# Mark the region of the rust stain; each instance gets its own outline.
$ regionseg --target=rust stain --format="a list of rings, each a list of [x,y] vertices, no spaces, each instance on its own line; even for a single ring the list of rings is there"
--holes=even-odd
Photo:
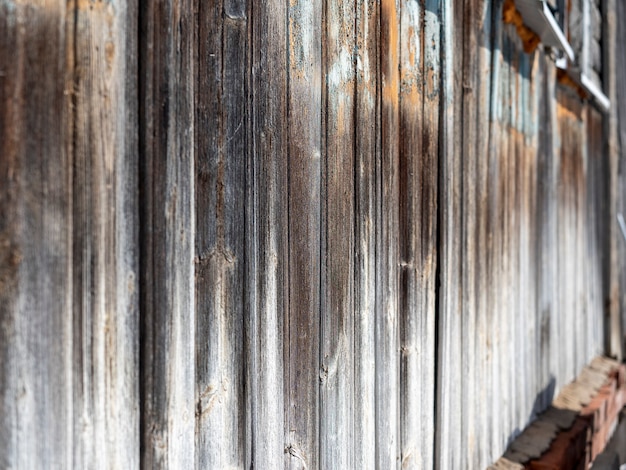
[[[556,113],[560,124],[564,124],[564,121],[570,120],[572,125],[574,123],[580,126],[582,117],[580,113],[580,109],[576,109],[572,106],[568,106],[567,103],[563,104],[562,99],[557,99]]]
[[[403,109],[403,113],[409,113],[414,115],[418,115],[420,110],[418,107],[421,103],[419,89],[415,84],[407,84],[405,87],[403,83],[402,97],[404,102],[407,98],[411,106]]]
[[[338,103],[337,116],[337,121],[336,119],[337,127],[337,131],[339,135],[345,135],[346,133],[345,124],[346,118],[345,101],[341,98]]]
[[[413,46],[414,44],[415,30],[412,26],[409,29],[409,35],[408,39],[409,49],[410,50],[409,55],[409,62],[410,66],[414,67],[415,66],[416,58],[416,52],[414,47]]]
[[[513,24],[516,28],[517,32],[523,43],[524,52],[531,53],[535,51],[541,41],[538,35],[524,24],[522,16],[516,8],[514,0],[505,0],[503,7],[503,22],[509,24]]]
[[[588,95],[581,85],[575,82],[565,70],[557,69],[557,81],[561,84],[570,88],[574,90],[580,98],[584,100],[588,99]]]
[[[299,80],[304,80],[306,76],[303,65],[303,49],[301,36],[302,32],[301,27],[298,22],[297,23],[293,17],[289,17],[289,49],[290,71],[292,78],[296,78]]]
[[[115,55],[115,46],[113,42],[111,41],[107,41],[105,45],[105,56],[107,64],[109,71],[112,67]]]
[[[383,84],[382,88],[383,100],[396,108],[398,107],[399,99],[398,66],[399,62],[398,49],[398,29],[396,5],[394,0],[383,0],[381,6],[382,10],[381,21],[385,24],[386,38],[386,44],[383,44],[385,51],[388,55],[383,71]]]

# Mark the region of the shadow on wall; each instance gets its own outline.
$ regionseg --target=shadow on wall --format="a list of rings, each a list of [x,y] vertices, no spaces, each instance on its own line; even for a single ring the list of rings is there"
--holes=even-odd
[[[526,422],[526,426],[533,422],[540,414],[546,410],[553,401],[556,385],[556,380],[554,376],[550,374],[550,378],[547,384],[536,396],[529,416]],[[516,427],[507,439],[506,448],[508,449],[514,440],[520,435],[523,430]]]

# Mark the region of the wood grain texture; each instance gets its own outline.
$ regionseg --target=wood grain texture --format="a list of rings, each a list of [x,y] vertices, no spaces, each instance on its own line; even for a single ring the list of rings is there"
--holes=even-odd
[[[195,333],[194,248],[195,221],[194,212],[194,51],[194,10],[190,2],[176,1],[140,4],[141,12],[140,72],[143,80],[140,91],[141,205],[141,284],[142,336],[141,419],[142,443],[141,467],[147,468],[193,467],[195,462]]]
[[[621,70],[621,59],[619,51],[621,22],[617,20],[620,16],[616,0],[604,0],[600,2],[601,10],[601,17],[595,21],[602,25],[600,37],[602,48],[602,88],[612,104],[610,111],[603,121],[605,146],[603,150],[608,156],[608,168],[610,181],[609,202],[609,238],[608,281],[609,313],[608,332],[605,336],[607,343],[604,348],[611,356],[621,360],[625,353],[624,335],[626,324],[620,318],[621,304],[620,293],[620,260],[624,259],[621,255],[621,245],[624,238],[619,228],[618,215],[621,209],[620,202],[620,196],[623,192],[620,177],[620,147],[619,128],[621,123],[619,107],[623,106],[618,89],[622,85],[618,82],[624,76]]]
[[[420,354],[421,384],[423,398],[418,419],[422,424],[420,436],[421,462],[417,468],[431,468],[435,465],[434,451],[435,437],[427,428],[436,429],[436,345],[437,297],[439,265],[438,247],[439,241],[439,190],[441,153],[440,148],[440,125],[442,65],[441,61],[442,7],[440,1],[426,0],[424,8],[424,70],[423,74],[424,88],[424,108],[422,139],[423,138],[420,175],[421,196],[420,207],[422,221],[417,256],[421,265],[421,310],[418,337]]]
[[[381,156],[378,162],[377,215],[377,301],[376,324],[376,467],[381,468],[396,468],[401,464],[399,425],[400,427],[399,388],[399,292],[398,288],[399,276],[398,236],[399,216],[399,98],[400,76],[399,72],[400,58],[399,51],[400,23],[399,0],[382,0],[380,14],[380,69],[381,111],[380,131],[381,135]]]
[[[601,76],[615,106],[607,116],[557,81],[554,62],[543,48],[527,55],[514,27],[502,22],[502,0],[323,0],[108,2],[73,0],[68,3],[0,1],[0,467],[171,468],[486,468],[597,352],[620,350],[619,304],[625,303],[624,242],[617,235],[616,214],[626,211],[623,198],[624,78],[620,49],[603,53]],[[581,21],[603,12],[607,27],[594,29],[586,50],[626,36],[609,14],[624,7],[605,0],[599,10],[574,1]]]
[[[626,193],[624,189],[626,185],[626,82],[626,74],[626,52],[624,48],[614,47],[613,52],[613,62],[608,62],[614,64],[612,69],[614,74],[614,98],[610,97],[614,106],[612,119],[617,119],[615,140],[618,156],[618,187],[617,212],[626,218]],[[626,354],[626,297],[625,293],[626,283],[626,264],[618,262],[619,288],[620,321],[622,332],[620,339],[623,354]],[[617,260],[625,260],[626,252],[626,239],[621,230],[617,237]],[[615,22],[615,44],[622,44],[626,37],[626,28],[622,22]],[[616,14],[614,18],[619,18],[626,13],[626,5],[621,2],[615,2]],[[608,91],[611,92],[611,86]]]
[[[286,378],[289,368],[289,357],[284,357],[284,352],[289,342],[284,332],[288,323],[289,290],[288,220],[285,216],[288,210],[288,133],[286,116],[288,107],[287,34],[287,7],[285,2],[273,0],[266,2],[251,2],[251,79],[250,106],[251,132],[247,176],[246,214],[248,231],[247,242],[247,282],[248,290],[246,330],[247,358],[246,385],[248,392],[247,418],[246,429],[250,433],[247,439],[246,468],[284,468],[292,457],[285,453],[286,443],[287,395]]]
[[[489,179],[489,162],[490,126],[481,124],[490,122],[492,82],[491,68],[493,63],[493,16],[494,10],[492,2],[483,2],[477,6],[476,17],[477,25],[476,42],[479,47],[476,52],[475,91],[477,106],[475,110],[476,119],[475,123],[476,185],[476,204],[479,209],[476,220],[476,276],[478,280],[475,296],[475,302],[477,311],[476,326],[477,330],[476,343],[476,373],[489,383],[493,383],[493,304],[493,279],[490,275],[491,234],[490,225],[490,198],[494,189]],[[481,431],[475,435],[476,447],[474,457],[478,462],[492,459],[484,454],[489,454],[493,416],[490,405],[493,401],[494,387],[477,387],[475,394],[476,407],[475,426]],[[484,283],[484,288],[479,288],[480,283]]]
[[[72,120],[69,96],[64,92],[71,91],[72,77],[66,74],[67,45],[66,2],[27,5],[21,2],[1,1],[0,6],[0,226],[0,409],[0,465],[4,468],[72,468],[73,417],[72,267],[72,163],[69,138]]]
[[[244,345],[244,307],[246,247],[245,197],[248,144],[247,95],[247,37],[246,2],[225,1],[209,5],[200,3],[198,14],[198,56],[196,64],[197,79],[194,103],[196,111],[196,127],[203,132],[196,132],[195,199],[196,235],[195,239],[196,263],[196,379],[196,468],[239,468],[244,466],[246,448],[245,444]]]
[[[491,403],[497,403],[498,409],[504,409],[502,403],[508,394],[506,377],[504,368],[505,358],[501,351],[504,336],[502,330],[501,319],[506,313],[500,306],[501,289],[498,283],[500,279],[499,265],[500,261],[499,257],[501,238],[499,205],[502,188],[500,173],[500,143],[502,104],[500,97],[503,87],[501,76],[503,67],[502,32],[504,26],[500,19],[502,15],[502,4],[492,6],[492,37],[491,41],[492,55],[490,67],[490,75],[489,118],[488,122],[489,142],[486,156],[488,197],[486,208],[486,223],[488,232],[487,263],[488,274],[487,281],[490,286],[488,290],[488,303],[485,314],[491,318],[489,336],[489,341],[492,352],[491,386],[487,393],[491,393]],[[497,417],[492,414],[492,431],[490,448],[495,452],[506,444],[505,440],[508,427],[505,413]]]
[[[73,86],[69,95],[72,101],[71,152],[73,163],[72,213],[73,229],[73,371],[73,466],[77,468],[131,468],[139,466],[139,320],[138,297],[139,288],[137,170],[137,94],[135,86],[137,53],[136,36],[137,6],[135,2],[94,3],[78,1],[68,3],[68,72],[72,73]]]
[[[439,209],[440,233],[439,240],[440,284],[439,293],[437,369],[437,401],[435,457],[435,468],[463,468],[464,452],[454,451],[462,448],[462,398],[466,384],[461,379],[463,373],[460,367],[462,341],[461,332],[460,263],[461,247],[459,234],[461,229],[461,193],[460,189],[461,159],[457,157],[461,151],[461,120],[455,117],[461,115],[461,77],[458,72],[462,64],[462,48],[463,28],[454,25],[463,25],[462,17],[463,13],[462,2],[447,0],[442,3],[443,54],[441,67],[442,71],[440,146]]]
[[[426,404],[421,395],[424,389],[421,385],[420,357],[428,356],[428,352],[422,350],[419,343],[420,333],[420,320],[426,316],[420,301],[421,294],[427,292],[420,283],[423,267],[420,248],[422,219],[421,203],[422,187],[421,175],[423,149],[422,145],[424,88],[424,52],[425,44],[422,6],[415,1],[400,2],[400,37],[404,38],[400,45],[399,136],[399,189],[398,252],[400,264],[399,275],[399,328],[400,350],[399,402],[400,410],[399,417],[401,462],[403,468],[417,468],[421,446],[419,417],[421,405]]]
[[[320,344],[320,457],[319,468],[349,468],[354,466],[352,431],[354,427],[353,411],[356,398],[354,394],[355,328],[354,286],[355,254],[354,228],[355,172],[355,134],[354,130],[355,114],[355,65],[354,61],[356,12],[354,5],[348,2],[330,0],[326,4],[323,40],[325,65],[325,112],[324,145],[322,224],[322,252]]]
[[[289,365],[286,381],[286,423],[285,436],[289,469],[319,468],[319,388],[323,372],[320,367],[320,285],[321,273],[320,250],[321,217],[322,103],[322,1],[297,0],[289,3],[288,12],[288,123],[288,159],[285,163],[288,167],[288,240],[289,252],[288,281],[288,321],[285,325],[285,338],[288,344],[285,350],[285,363]]]
[[[472,378],[479,366],[476,356],[479,312],[477,302],[477,270],[479,261],[477,220],[480,210],[477,199],[477,163],[479,159],[476,152],[477,144],[477,114],[479,83],[477,38],[480,13],[483,7],[483,0],[466,0],[463,4],[463,16],[465,25],[462,34],[462,56],[461,71],[462,89],[459,94],[462,104],[460,119],[460,128],[462,141],[460,159],[461,224],[461,230],[459,234],[461,254],[461,282],[458,286],[463,314],[461,318],[460,332],[477,332],[477,334],[461,334],[461,357],[448,359],[452,361],[460,360],[461,379],[463,386],[461,405],[463,415],[461,419],[461,447],[466,451],[460,454],[460,468],[470,468],[479,465],[477,457],[477,410],[472,404],[477,402],[479,382]]]
[[[355,366],[353,450],[355,468],[375,468],[376,454],[375,404],[376,400],[376,345],[375,329],[377,284],[376,280],[377,162],[380,157],[380,136],[378,132],[380,112],[380,96],[378,88],[379,70],[378,64],[379,14],[377,2],[370,0],[359,0],[356,4],[356,80],[354,129],[355,135],[355,262],[354,299],[355,304],[354,341]]]
[[[438,41],[440,30],[437,3],[429,2],[420,5],[414,2],[402,2],[400,20],[402,41],[400,48],[400,77],[399,202],[399,246],[400,282],[399,288],[400,314],[400,410],[401,456],[402,468],[432,468],[433,435],[426,430],[434,426],[434,314],[436,259],[436,222],[437,210],[438,144],[436,138],[438,127],[439,50]]]

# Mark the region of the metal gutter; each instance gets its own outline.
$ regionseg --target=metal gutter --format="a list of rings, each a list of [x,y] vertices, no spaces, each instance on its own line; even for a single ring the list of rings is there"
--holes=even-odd
[[[569,67],[565,61],[560,60],[556,62],[556,66],[566,72],[572,79],[576,83],[587,93],[593,98],[593,100],[604,113],[608,113],[611,106],[610,100],[596,84],[584,73],[577,67]]]
[[[515,0],[516,7],[522,16],[524,23],[540,37],[543,44],[563,51],[571,62],[575,61],[574,51],[565,36],[551,10],[545,0]]]
[[[608,97],[602,92],[600,88],[583,73],[580,73],[580,82],[583,88],[591,95],[592,95],[595,101],[605,113],[610,110],[610,101]]]

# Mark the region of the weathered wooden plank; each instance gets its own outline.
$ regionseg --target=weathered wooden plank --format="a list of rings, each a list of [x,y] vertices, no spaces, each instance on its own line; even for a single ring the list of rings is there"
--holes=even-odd
[[[478,254],[477,199],[477,160],[476,149],[477,115],[477,93],[479,86],[477,53],[478,16],[482,8],[482,0],[466,0],[463,4],[463,46],[459,51],[462,55],[462,67],[460,71],[462,83],[462,110],[460,116],[462,145],[460,149],[460,187],[462,203],[461,216],[461,230],[458,236],[461,249],[461,268],[459,289],[462,313],[460,329],[465,333],[460,338],[461,356],[449,360],[458,361],[463,385],[461,404],[461,447],[465,450],[460,456],[460,468],[478,467],[476,442],[477,438],[477,416],[475,407],[478,383],[475,374],[478,365],[476,356],[477,324],[477,258]]]
[[[72,468],[72,309],[71,184],[72,166],[69,136],[72,120],[69,95],[64,94],[73,79],[66,75],[66,2],[29,4],[5,0],[0,3],[0,174],[0,408],[0,465],[4,468]]]
[[[528,227],[525,236],[526,253],[521,255],[521,260],[526,264],[525,282],[521,297],[523,303],[521,307],[522,312],[526,312],[529,324],[527,331],[528,339],[526,343],[527,350],[526,369],[531,371],[532,378],[526,386],[525,405],[525,425],[548,406],[543,404],[545,397],[551,386],[551,378],[545,375],[542,365],[543,358],[540,353],[542,338],[541,314],[538,310],[539,290],[536,281],[540,269],[538,252],[540,231],[537,215],[541,207],[538,195],[540,190],[538,186],[539,176],[538,172],[540,157],[539,153],[540,139],[539,130],[543,123],[541,116],[543,93],[542,83],[546,80],[543,67],[543,53],[534,53],[525,62],[526,71],[524,85],[526,100],[524,125],[525,163],[527,158],[525,178],[526,196],[523,217],[524,222]],[[527,298],[524,294],[524,289],[530,293]]]
[[[76,1],[68,4],[72,45],[67,64],[73,83],[70,95],[72,100],[71,153],[73,160],[73,360],[73,466],[79,468],[132,468],[139,466],[139,402],[138,251],[136,243],[138,231],[137,178],[137,96],[134,84],[136,79],[136,34],[137,6],[135,2],[95,3]]]
[[[437,217],[439,96],[440,35],[439,6],[437,2],[426,2],[419,6],[412,2],[403,2],[401,12],[401,42],[400,135],[400,195],[399,235],[400,277],[400,408],[401,457],[403,468],[429,468],[433,466],[434,435],[427,430],[434,426],[434,395],[435,288],[437,239],[436,235]]]
[[[607,88],[615,114],[610,119],[617,119],[616,135],[610,136],[611,140],[610,152],[617,152],[619,176],[618,185],[618,214],[621,214],[622,218],[626,218],[626,174],[624,167],[626,161],[626,48],[618,47],[612,47],[609,41],[605,54],[614,54],[612,60],[607,63],[612,64],[613,75],[609,80]],[[622,261],[626,259],[626,239],[620,230],[617,236],[617,247],[619,283],[619,309],[621,313],[619,320],[622,330],[619,340],[623,357],[626,351],[626,263]],[[617,18],[623,18],[626,13],[626,4],[622,2],[614,2],[616,10],[605,10],[608,17],[611,11],[617,12],[609,21],[614,21],[614,26],[610,25],[606,28],[609,33],[614,31],[614,44],[624,44],[626,40],[626,26],[623,21],[615,21]]]
[[[434,425],[434,366],[434,284],[436,269],[437,166],[438,142],[436,138],[438,124],[439,46],[440,26],[436,1],[420,5],[415,2],[402,2],[400,12],[400,104],[399,177],[400,181],[399,246],[400,267],[399,280],[400,376],[400,446],[402,468],[429,468],[433,466],[433,435],[426,430]]]
[[[422,289],[421,308],[421,326],[418,335],[422,357],[420,367],[422,371],[420,380],[423,391],[423,401],[421,408],[420,446],[422,450],[422,468],[433,468],[435,462],[434,453],[435,435],[427,429],[436,429],[435,419],[436,393],[436,334],[438,282],[439,205],[440,129],[440,117],[441,103],[440,99],[442,72],[441,47],[442,27],[442,8],[439,0],[426,0],[424,8],[424,72],[423,76],[424,88],[423,134],[421,180],[421,203],[422,221],[419,248],[419,257],[422,268],[421,277]]]
[[[540,60],[541,80],[537,91],[539,103],[538,114],[538,122],[547,124],[538,126],[537,145],[537,163],[536,190],[537,204],[535,214],[537,228],[536,235],[537,252],[535,264],[537,268],[536,282],[537,346],[539,380],[543,390],[538,399],[538,407],[543,410],[551,402],[550,389],[555,383],[552,366],[554,345],[551,340],[555,333],[554,322],[555,315],[554,302],[556,264],[552,247],[556,245],[555,240],[556,231],[553,227],[555,222],[556,200],[554,195],[555,183],[555,163],[556,159],[552,158],[552,150],[554,146],[555,130],[552,123],[555,118],[555,104],[553,99],[555,82],[553,74],[549,73],[551,64],[546,56],[542,56]]]
[[[512,169],[514,165],[513,144],[509,128],[513,125],[512,115],[514,108],[512,88],[515,80],[515,74],[512,62],[516,53],[514,42],[517,37],[513,28],[509,26],[503,30],[502,48],[503,54],[500,102],[502,109],[500,133],[498,140],[500,149],[498,155],[500,197],[497,216],[498,224],[498,273],[500,294],[498,304],[500,315],[500,330],[502,337],[500,353],[503,357],[502,364],[503,399],[501,403],[504,422],[502,439],[504,445],[509,437],[508,433],[516,434],[516,414],[515,401],[517,390],[515,386],[516,354],[516,335],[518,318],[515,314],[512,300],[514,291],[508,286],[514,286],[515,274],[511,266],[513,261],[512,256],[513,217],[509,209],[511,205],[515,173]]]
[[[534,215],[536,211],[535,196],[536,165],[537,157],[536,117],[537,112],[533,93],[539,52],[532,54],[520,54],[518,81],[518,98],[520,102],[518,125],[519,164],[517,170],[518,179],[517,200],[517,208],[519,215],[519,239],[518,258],[519,262],[518,301],[518,314],[521,319],[518,369],[517,375],[524,375],[526,379],[520,379],[518,390],[520,390],[518,428],[524,429],[536,413],[536,398],[543,385],[538,380],[540,374],[536,364],[535,352],[539,344],[535,340],[537,336],[536,313],[536,293],[534,280],[536,271],[535,256],[536,221]]]
[[[320,244],[321,174],[322,70],[321,51],[322,1],[297,0],[290,3],[288,10],[289,103],[288,114],[289,123],[288,138],[289,203],[288,210],[289,234],[289,305],[288,322],[285,326],[285,337],[289,339],[285,352],[285,362],[289,364],[286,386],[288,399],[285,404],[287,416],[285,428],[288,468],[317,468],[319,464],[319,382],[324,373],[320,369]]]
[[[502,313],[499,302],[501,296],[499,264],[500,260],[498,256],[500,244],[499,231],[499,209],[501,189],[500,178],[499,151],[500,123],[502,111],[502,103],[500,98],[502,91],[503,52],[502,47],[503,25],[501,20],[502,16],[502,4],[494,4],[493,19],[493,39],[491,45],[493,49],[490,70],[491,79],[490,84],[489,123],[488,131],[489,137],[489,144],[487,156],[488,175],[487,179],[488,195],[488,213],[486,223],[489,235],[487,256],[488,282],[490,286],[489,299],[489,314],[491,318],[491,327],[489,331],[493,362],[491,376],[492,383],[491,392],[491,402],[493,407],[500,407],[506,392],[503,386],[503,373],[502,366],[504,358],[501,352],[502,344],[501,319]],[[503,447],[505,439],[502,435],[504,423],[503,415],[496,417],[491,414],[492,433],[490,447],[495,452]]]
[[[141,301],[143,338],[142,343],[142,446],[141,463],[143,468],[193,467],[195,460],[195,333],[194,254],[195,219],[194,212],[194,64],[194,10],[190,2],[174,0],[160,3],[145,2],[140,4],[141,12],[140,72],[142,76],[140,95],[141,205]]]
[[[573,196],[577,210],[574,215],[574,223],[575,229],[573,238],[575,254],[575,264],[571,274],[574,289],[580,294],[575,297],[575,302],[577,315],[573,316],[575,351],[575,375],[587,363],[587,342],[591,335],[586,330],[586,321],[589,310],[593,310],[594,280],[599,278],[603,284],[601,277],[596,277],[601,271],[594,269],[595,262],[591,267],[586,259],[590,238],[598,240],[598,233],[592,234],[588,228],[597,226],[599,221],[603,227],[606,220],[606,211],[590,213],[588,203],[590,198],[595,198],[597,180],[594,175],[593,160],[595,149],[592,149],[594,139],[592,135],[585,135],[582,140],[581,164],[582,182],[584,189],[576,192]],[[584,124],[581,130],[591,129],[590,107],[586,107],[583,119]],[[593,258],[599,261],[599,257],[594,253]],[[601,121],[599,128],[601,136]]]
[[[621,246],[623,239],[618,224],[618,214],[621,210],[620,201],[622,191],[620,181],[620,155],[619,128],[623,119],[620,115],[620,108],[626,106],[620,100],[619,88],[622,84],[623,72],[620,68],[622,63],[619,51],[623,49],[619,47],[623,28],[618,11],[623,7],[622,3],[614,0],[602,0],[601,4],[602,14],[599,22],[602,26],[602,86],[604,91],[611,103],[611,108],[603,123],[604,129],[605,151],[608,156],[608,169],[610,181],[608,225],[609,233],[609,276],[607,289],[609,300],[609,319],[610,333],[604,350],[621,361],[625,353],[624,334],[626,323],[620,320],[620,291],[620,263],[624,258],[621,254]]]
[[[425,268],[420,245],[423,225],[428,223],[427,219],[432,214],[422,210],[422,190],[428,192],[427,183],[423,184],[423,173],[432,170],[423,159],[422,139],[423,135],[424,91],[424,53],[425,43],[423,19],[423,5],[410,0],[400,2],[400,37],[399,54],[400,66],[399,133],[398,145],[399,159],[399,184],[398,253],[400,265],[398,299],[400,351],[399,400],[400,453],[402,468],[418,468],[422,463],[423,451],[421,439],[421,406],[426,404],[421,395],[425,392],[421,382],[420,359],[429,355],[421,349],[421,319],[427,316],[421,301],[425,290],[420,281]]]
[[[594,326],[585,333],[585,338],[592,343],[591,351],[585,351],[586,355],[595,354],[600,351],[611,351],[612,341],[619,347],[619,340],[612,339],[611,323],[611,311],[612,307],[611,296],[611,243],[611,213],[614,209],[611,199],[611,187],[610,162],[605,137],[608,127],[599,111],[591,107],[586,107],[584,118],[585,143],[584,156],[584,172],[586,187],[584,192],[577,194],[577,201],[583,208],[582,215],[586,219],[579,229],[586,237],[586,244],[580,250],[581,270],[584,263],[587,278],[584,291],[589,310],[593,317]],[[590,324],[580,325],[587,330]],[[619,324],[615,325],[619,332]],[[618,348],[615,354],[619,354]]]
[[[562,329],[559,319],[560,309],[558,295],[559,284],[558,269],[558,200],[557,196],[559,165],[559,159],[555,157],[555,150],[560,139],[559,132],[557,106],[557,85],[552,62],[545,56],[543,61],[545,74],[544,97],[544,120],[547,124],[541,128],[538,169],[539,178],[538,183],[542,190],[538,193],[541,199],[542,213],[540,222],[541,242],[540,251],[541,255],[540,270],[537,280],[538,288],[538,307],[542,314],[541,327],[542,346],[540,350],[544,355],[544,380],[549,377],[543,404],[548,405],[554,397],[552,396],[557,388],[563,385],[559,364],[562,355],[560,350]]]
[[[461,120],[456,117],[461,115],[462,80],[459,71],[462,65],[463,35],[463,1],[447,0],[442,3],[442,64],[441,119],[439,197],[440,204],[439,209],[440,230],[439,243],[440,283],[439,294],[437,396],[436,468],[461,468],[465,453],[456,451],[461,448],[462,425],[459,425],[459,417],[463,417],[462,402],[465,384],[459,380],[464,375],[461,366],[461,314],[460,281],[461,267],[460,263],[461,247],[460,241],[461,219],[460,179],[461,162],[460,156],[462,139]]]
[[[560,365],[558,369],[561,381],[559,385],[569,382],[577,373],[575,330],[576,322],[570,312],[576,311],[579,294],[576,290],[574,272],[578,255],[575,245],[577,211],[584,211],[584,207],[580,207],[576,196],[577,192],[585,192],[583,160],[586,144],[580,131],[582,124],[582,103],[575,97],[567,95],[568,91],[560,91],[557,109],[560,135],[559,158],[559,182],[557,195],[558,205],[558,235],[559,241],[558,252],[559,280],[558,301],[560,330],[562,340]]]
[[[477,325],[476,352],[476,374],[484,383],[493,384],[492,367],[493,353],[492,348],[494,339],[491,333],[494,318],[492,307],[492,291],[493,281],[489,275],[489,256],[491,247],[489,241],[491,233],[489,225],[490,208],[489,203],[491,188],[489,179],[489,125],[491,104],[492,56],[492,2],[482,2],[480,10],[476,12],[477,18],[476,23],[478,30],[476,34],[477,47],[476,66],[476,88],[475,92],[477,104],[475,125],[476,129],[476,191],[477,221],[476,246],[477,258],[476,275],[478,288],[476,293]],[[478,468],[484,468],[498,455],[491,455],[497,450],[491,447],[492,394],[495,387],[493,385],[486,387],[476,387],[476,423],[480,432],[476,434]]]
[[[530,376],[523,377],[525,369],[527,346],[530,339],[527,334],[528,312],[522,309],[522,295],[527,296],[529,292],[523,290],[522,266],[524,261],[521,257],[524,250],[522,235],[525,230],[522,209],[525,189],[523,179],[524,167],[527,163],[524,152],[524,138],[523,134],[525,109],[526,105],[523,89],[524,61],[525,56],[520,38],[516,36],[513,45],[513,55],[511,63],[510,99],[511,121],[506,135],[509,141],[508,166],[510,173],[508,179],[511,194],[506,208],[509,222],[509,235],[507,239],[509,247],[508,257],[510,278],[509,289],[509,308],[506,315],[513,318],[510,342],[512,363],[509,373],[512,379],[514,392],[511,397],[513,413],[513,424],[520,432],[524,427],[530,411],[525,408],[525,395]]]
[[[354,297],[356,317],[354,334],[355,342],[354,435],[353,440],[354,468],[374,468],[376,447],[375,409],[376,405],[375,387],[375,325],[377,284],[376,279],[376,212],[377,162],[380,157],[379,125],[378,56],[379,10],[376,0],[356,0],[356,81],[354,130],[355,134],[355,264]]]
[[[288,221],[285,216],[288,209],[288,189],[287,70],[287,29],[286,25],[287,7],[285,1],[272,0],[265,2],[251,2],[250,79],[250,106],[251,131],[247,175],[246,213],[247,243],[246,267],[248,292],[246,298],[246,359],[247,363],[246,382],[248,393],[246,436],[246,468],[282,468],[293,457],[285,454],[287,433],[284,428],[287,421],[286,398],[284,394],[289,370],[289,357],[283,358],[283,353],[289,343],[289,337],[284,334],[288,325]],[[295,406],[306,406],[302,403]]]
[[[381,156],[377,170],[379,177],[377,227],[377,281],[376,348],[376,468],[395,468],[400,465],[399,406],[398,398],[399,376],[399,350],[398,273],[399,163],[399,63],[399,2],[395,0],[382,0],[380,8],[380,44],[381,134]]]
[[[322,217],[324,237],[322,248],[322,300],[320,342],[320,468],[349,468],[354,466],[352,431],[354,427],[353,411],[355,399],[354,390],[354,330],[355,326],[354,291],[354,205],[355,145],[354,124],[355,68],[354,59],[355,37],[355,5],[349,2],[331,0],[326,3],[324,44],[325,54],[325,88],[324,183]]]
[[[203,131],[196,133],[196,243],[196,465],[200,468],[228,468],[243,467],[245,458],[245,410],[243,354],[244,318],[245,264],[246,252],[245,199],[248,135],[246,75],[247,71],[247,27],[245,2],[226,1],[212,5],[200,4],[199,11],[197,77],[195,101],[197,128]]]

